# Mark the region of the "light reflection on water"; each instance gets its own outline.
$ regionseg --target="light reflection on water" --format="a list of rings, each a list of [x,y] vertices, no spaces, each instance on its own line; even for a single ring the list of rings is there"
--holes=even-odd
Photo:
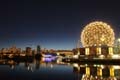
[[[92,65],[86,65],[88,64],[83,65],[73,64],[74,72],[77,72],[78,74],[82,74],[82,79],[80,80],[120,80],[120,65],[103,65],[99,64],[95,65],[96,64]]]
[[[21,61],[5,60],[1,60],[0,63],[0,79],[9,80],[120,80],[120,65],[111,65],[104,64],[106,65],[98,64],[86,64],[70,63],[58,62],[60,61],[52,62],[46,62],[38,60],[28,61]]]

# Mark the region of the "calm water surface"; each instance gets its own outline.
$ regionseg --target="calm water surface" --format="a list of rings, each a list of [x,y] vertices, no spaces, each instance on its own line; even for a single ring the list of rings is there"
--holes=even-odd
[[[0,63],[0,80],[120,80],[120,65],[112,65],[92,64],[85,64],[71,63],[55,62],[47,62],[35,60],[33,62],[25,61],[27,62],[21,61],[17,62],[12,60],[1,60]]]

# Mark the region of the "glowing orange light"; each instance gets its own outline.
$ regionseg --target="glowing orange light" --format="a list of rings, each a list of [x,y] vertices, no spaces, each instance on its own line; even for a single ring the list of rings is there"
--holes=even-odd
[[[81,40],[83,47],[93,46],[94,45],[99,46],[101,44],[102,45],[113,46],[115,38],[115,35],[113,29],[110,27],[111,26],[106,23],[100,21],[96,21],[91,23],[90,23],[86,26],[85,27],[82,32],[81,35]]]

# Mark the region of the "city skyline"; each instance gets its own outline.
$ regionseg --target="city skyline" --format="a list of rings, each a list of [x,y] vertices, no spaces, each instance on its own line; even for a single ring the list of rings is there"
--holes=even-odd
[[[117,38],[119,37],[120,25],[120,18],[119,13],[120,15],[119,3],[117,2],[97,1],[90,1],[70,0],[63,0],[57,1],[53,0],[49,1],[40,1],[28,0],[24,1],[24,0],[19,1],[14,0],[10,1],[1,1],[0,6],[1,6],[0,21],[0,25],[1,29],[0,30],[0,48],[5,48],[13,46],[11,45],[16,45],[17,47],[24,48],[28,46],[35,47],[35,49],[37,45],[41,45],[41,47],[50,49],[54,48],[55,49],[72,49],[76,47],[77,43],[80,38],[80,35],[83,28],[89,23],[93,21],[102,21],[107,23],[111,25],[114,30],[115,34],[116,39]]]

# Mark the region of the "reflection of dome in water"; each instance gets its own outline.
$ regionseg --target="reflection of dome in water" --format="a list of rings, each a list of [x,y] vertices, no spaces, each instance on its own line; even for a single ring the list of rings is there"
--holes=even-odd
[[[93,46],[96,45],[97,46],[102,45],[113,46],[115,37],[113,29],[110,27],[111,26],[103,22],[99,21],[96,21],[91,23],[86,26],[85,27],[82,32],[81,35],[81,40],[83,47]]]

